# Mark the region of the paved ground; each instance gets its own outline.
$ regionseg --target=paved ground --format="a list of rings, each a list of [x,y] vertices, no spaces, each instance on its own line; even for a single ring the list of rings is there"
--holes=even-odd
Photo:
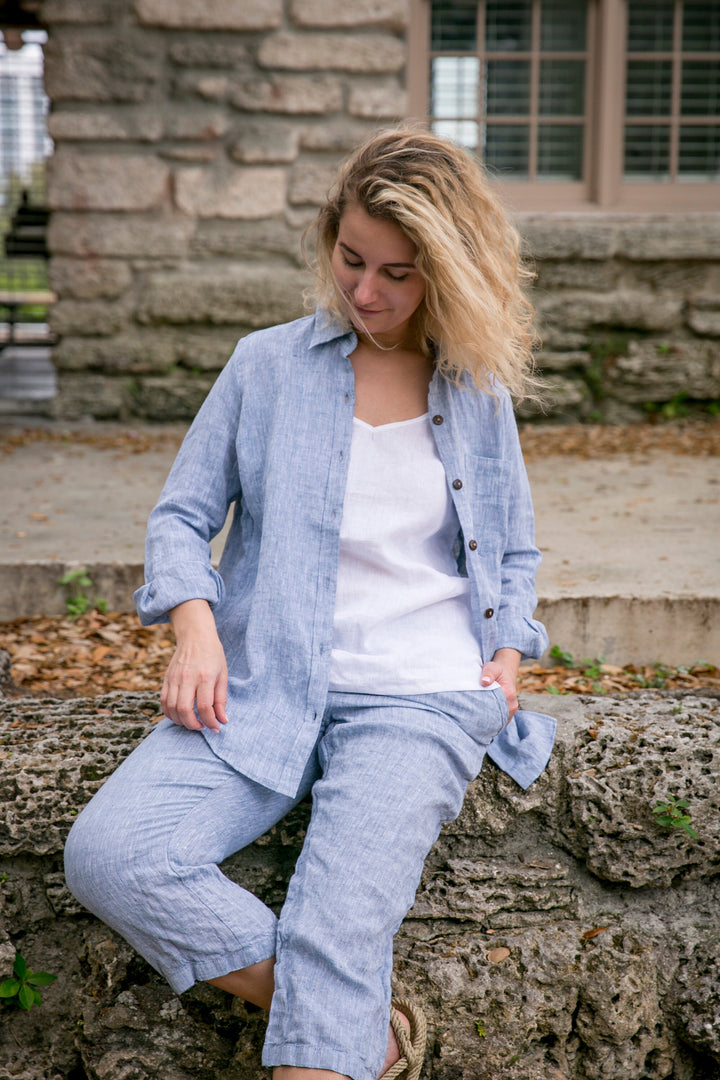
[[[536,505],[537,540],[545,556],[538,580],[542,616],[551,627],[551,639],[581,655],[604,655],[609,660],[662,660],[675,663],[720,659],[720,460],[716,457],[689,457],[661,452],[613,455],[588,461],[560,455],[531,461],[528,466]],[[67,562],[94,566],[96,584],[117,608],[126,609],[142,561],[145,523],[172,461],[182,428],[163,429],[162,443],[132,454],[132,438],[119,449],[75,442],[35,441],[0,456],[0,618],[62,610],[62,596],[55,583]],[[103,426],[102,432],[122,434],[122,430]]]

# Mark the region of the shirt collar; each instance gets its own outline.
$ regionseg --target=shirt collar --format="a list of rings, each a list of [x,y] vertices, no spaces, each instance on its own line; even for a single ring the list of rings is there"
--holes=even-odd
[[[318,309],[315,313],[310,342],[310,347],[328,343],[339,338],[355,334],[349,324],[332,315],[324,309]]]

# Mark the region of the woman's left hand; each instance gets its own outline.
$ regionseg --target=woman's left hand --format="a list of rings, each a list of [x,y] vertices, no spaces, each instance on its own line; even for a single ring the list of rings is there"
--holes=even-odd
[[[498,649],[494,655],[493,659],[483,665],[481,676],[481,686],[486,687],[496,680],[502,689],[507,700],[510,720],[518,710],[519,704],[517,694],[517,681],[521,655],[519,651],[509,648]]]

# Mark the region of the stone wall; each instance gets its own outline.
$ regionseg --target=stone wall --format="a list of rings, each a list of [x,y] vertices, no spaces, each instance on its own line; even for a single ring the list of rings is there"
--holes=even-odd
[[[551,712],[559,718],[558,744],[547,772],[525,793],[487,761],[478,780],[471,785],[460,818],[446,827],[429,857],[415,904],[396,939],[396,986],[424,1004],[431,1028],[423,1079],[432,1080],[716,1080],[720,1075],[720,938],[717,915],[720,898],[720,700],[710,692],[645,692],[624,697],[525,698],[525,706]],[[158,706],[154,695],[114,694],[93,701],[0,700],[0,980],[9,973],[17,949],[32,968],[58,975],[39,1006],[26,1014],[0,1001],[0,1078],[30,1080],[259,1080],[264,1014],[204,984],[178,998],[124,942],[78,906],[64,884],[60,850],[75,816],[109,773],[148,730]],[[309,807],[302,805],[267,836],[223,865],[226,873],[278,908],[303,838]],[[698,839],[656,823],[651,812],[658,801],[686,797]]]
[[[258,327],[300,315],[305,277],[299,250],[301,233],[325,195],[338,161],[368,131],[406,115],[407,0],[124,0],[42,0],[41,16],[48,29],[45,82],[52,105],[49,128],[56,147],[49,169],[51,280],[59,299],[52,312],[60,390],[52,409],[61,417],[188,419],[197,408],[238,337]],[[616,219],[599,214],[569,217],[521,216],[519,223],[539,272],[537,296],[544,347],[539,361],[549,380],[548,415],[552,418],[636,419],[647,407],[671,410],[720,399],[720,214]]]

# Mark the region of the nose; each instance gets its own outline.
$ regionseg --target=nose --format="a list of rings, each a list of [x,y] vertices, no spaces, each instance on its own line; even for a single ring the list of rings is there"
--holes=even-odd
[[[370,307],[377,294],[377,283],[375,275],[367,269],[361,276],[354,290],[354,298],[359,307]]]

